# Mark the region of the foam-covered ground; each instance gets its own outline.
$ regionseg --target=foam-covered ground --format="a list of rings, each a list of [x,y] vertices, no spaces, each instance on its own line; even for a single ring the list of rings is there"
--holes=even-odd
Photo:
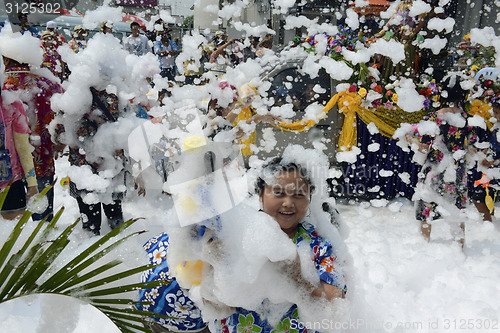
[[[345,242],[352,260],[352,274],[348,283],[351,302],[351,318],[342,324],[333,322],[318,323],[320,330],[341,329],[345,331],[364,332],[487,332],[500,330],[500,285],[497,280],[500,275],[500,231],[498,219],[492,224],[478,221],[473,207],[467,208],[470,219],[466,224],[466,240],[464,249],[450,237],[450,228],[444,223],[434,224],[432,242],[425,241],[419,232],[419,222],[415,220],[412,201],[404,199],[392,202],[384,207],[374,207],[368,203],[337,203],[346,231]],[[168,228],[168,212],[171,206],[169,200],[150,193],[146,198],[137,197],[131,192],[124,203],[125,218],[145,217],[131,228],[148,231],[129,242],[120,254],[130,265],[143,261],[141,245],[149,238]],[[67,225],[79,217],[76,202],[58,182],[56,186],[56,207],[66,207],[59,224]],[[70,245],[68,257],[82,245],[92,241],[91,235],[78,227],[73,238],[77,244]],[[15,324],[15,318],[26,321],[26,314],[3,314],[6,323]],[[12,222],[2,221],[0,228],[3,241],[12,227]],[[59,160],[57,165],[60,178],[65,176],[66,160]],[[107,232],[109,228],[104,221],[102,231]],[[35,319],[32,332],[37,332]],[[85,332],[84,327],[78,332]]]

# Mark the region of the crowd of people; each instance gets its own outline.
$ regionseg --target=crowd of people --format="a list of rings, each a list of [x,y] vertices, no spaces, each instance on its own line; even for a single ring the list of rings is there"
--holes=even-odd
[[[196,70],[186,70],[182,72],[184,76],[179,83],[192,84],[194,79],[199,79],[205,71],[210,70],[219,75],[223,74],[228,66],[233,66],[243,62],[248,59],[252,59],[263,56],[265,51],[273,49],[273,36],[268,34],[261,38],[257,37],[252,37],[248,46],[243,45],[244,39],[228,39],[227,34],[222,31],[216,31],[210,42],[199,46],[204,50],[200,68]],[[172,37],[173,28],[159,19],[155,21],[153,31],[142,31],[139,23],[135,22],[130,23],[131,34],[122,39],[123,48],[130,53],[139,56],[149,53],[156,54],[160,63],[160,75],[167,78],[171,81],[176,81],[176,75],[181,75],[174,60],[182,49],[178,39]],[[44,58],[42,66],[50,69],[52,73],[62,80],[67,79],[69,72],[57,50],[59,46],[66,44],[64,36],[58,32],[58,24],[54,21],[47,22],[45,31],[41,32],[34,26],[29,25],[28,15],[21,12],[18,16],[21,26],[21,34],[28,33],[40,39],[44,54]],[[80,25],[76,25],[72,32],[72,39],[67,42],[71,49],[77,52],[85,48],[89,36],[89,30],[85,29]],[[99,30],[102,34],[113,33],[113,25],[111,21],[101,23]],[[183,65],[188,66],[189,62]],[[197,84],[202,82],[198,80]]]

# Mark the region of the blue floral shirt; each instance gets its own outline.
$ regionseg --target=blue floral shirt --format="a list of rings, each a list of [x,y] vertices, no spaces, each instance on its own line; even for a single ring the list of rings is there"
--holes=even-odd
[[[264,313],[259,313],[255,311],[249,311],[242,308],[236,308],[235,313],[228,317],[217,321],[215,326],[218,333],[270,333],[287,332],[302,333],[307,332],[306,325],[300,323],[297,306],[293,305],[283,316],[279,323],[274,327],[269,323]],[[292,241],[298,246],[301,243],[306,242],[310,245],[312,252],[313,258],[320,280],[346,290],[343,276],[335,267],[337,264],[336,257],[333,253],[333,249],[331,243],[327,240],[322,239],[315,230],[313,225],[304,222],[299,224],[298,229]]]
[[[174,277],[170,275],[169,268],[166,259],[167,251],[169,244],[169,238],[167,234],[163,233],[148,241],[144,246],[145,250],[147,251],[150,263],[160,265],[144,273],[141,279],[142,283],[161,279],[164,280],[173,280],[170,284],[154,288],[140,290],[139,302],[147,301],[151,304],[145,305],[137,304],[138,310],[151,311],[166,316],[171,317],[175,319],[159,318],[152,318],[156,321],[169,329],[179,331],[197,331],[202,329],[206,326],[201,317],[201,312],[187,295],[186,291],[180,287]]]

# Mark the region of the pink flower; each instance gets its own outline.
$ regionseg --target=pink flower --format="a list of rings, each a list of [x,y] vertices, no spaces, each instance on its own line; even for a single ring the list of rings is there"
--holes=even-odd
[[[445,190],[449,193],[455,193],[456,191],[455,192],[455,187],[452,185],[448,184],[446,185],[445,186]]]
[[[342,50],[341,46],[337,46],[335,49],[335,52],[340,53]]]
[[[375,82],[373,82],[370,86],[371,89],[375,89],[376,86],[377,88],[377,83]]]
[[[384,108],[389,109],[395,108],[394,107],[394,106],[393,102],[389,101],[388,100],[385,104],[384,102]]]
[[[422,213],[425,217],[429,217],[430,215],[431,210],[430,207],[426,207],[422,212]]]

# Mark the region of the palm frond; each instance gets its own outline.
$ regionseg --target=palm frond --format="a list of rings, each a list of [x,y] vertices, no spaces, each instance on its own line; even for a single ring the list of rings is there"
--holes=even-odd
[[[152,288],[170,283],[170,280],[142,283],[124,283],[128,278],[155,267],[155,265],[145,265],[115,273],[121,262],[112,255],[117,247],[141,232],[134,232],[127,235],[119,234],[135,223],[137,219],[129,220],[98,239],[92,244],[72,258],[61,268],[56,268],[57,262],[63,260],[61,255],[70,242],[70,237],[79,221],[79,219],[55,235],[56,225],[64,209],[58,211],[50,222],[40,221],[29,234],[26,227],[32,212],[26,211],[16,224],[0,249],[0,303],[26,295],[41,293],[49,293],[67,295],[82,299],[99,309],[105,314],[124,332],[148,332],[141,324],[145,317],[160,317],[160,315],[147,311],[138,310],[136,306],[139,302],[124,296],[128,293],[145,288]],[[0,205],[4,199],[6,189],[0,193]],[[114,268],[115,274],[108,274]],[[23,238],[25,243],[20,244]],[[28,237],[23,237],[25,232]]]

